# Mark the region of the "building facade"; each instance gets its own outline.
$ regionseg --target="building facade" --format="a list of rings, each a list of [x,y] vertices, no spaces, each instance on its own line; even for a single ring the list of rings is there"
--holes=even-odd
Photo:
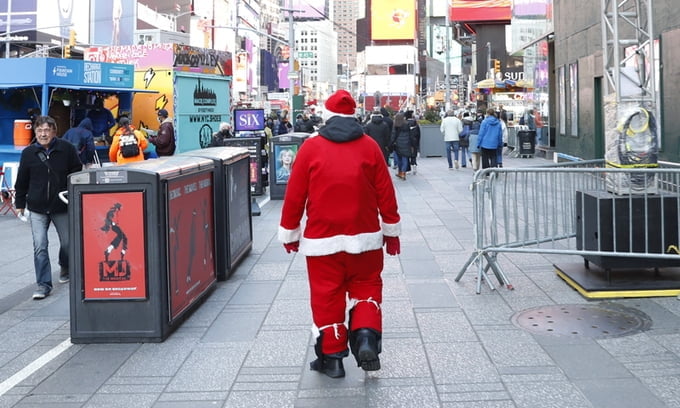
[[[605,138],[604,109],[606,93],[603,53],[602,3],[584,0],[554,0],[554,36],[555,82],[557,98],[554,102],[556,110],[556,147],[558,151],[584,158],[602,158],[605,150]],[[676,161],[680,160],[680,116],[676,114],[680,84],[680,49],[677,45],[680,40],[680,11],[676,0],[654,0],[651,18],[647,19],[653,28],[651,34],[655,47],[656,61],[649,63],[647,69],[655,71],[658,100],[657,133],[660,147],[659,160]]]

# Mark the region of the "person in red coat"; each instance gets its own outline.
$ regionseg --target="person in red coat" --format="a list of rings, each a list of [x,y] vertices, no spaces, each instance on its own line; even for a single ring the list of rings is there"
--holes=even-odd
[[[316,336],[315,352],[317,357],[309,367],[333,378],[345,377],[342,359],[349,355],[348,344],[359,366],[366,371],[380,370],[380,360],[382,329],[382,293],[383,245],[390,256],[399,254],[401,225],[395,192],[382,150],[374,140],[363,132],[362,125],[354,118],[356,103],[346,90],[338,90],[325,103],[325,125],[301,145],[293,164],[284,199],[278,236],[288,253],[298,251],[306,256],[313,323],[313,332]],[[307,217],[303,233],[301,221],[305,212]],[[345,319],[349,308],[349,321]]]

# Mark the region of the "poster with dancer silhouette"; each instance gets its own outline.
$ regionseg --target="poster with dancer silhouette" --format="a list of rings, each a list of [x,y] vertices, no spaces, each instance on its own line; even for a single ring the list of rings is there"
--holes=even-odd
[[[86,300],[113,300],[147,299],[146,255],[143,207],[143,192],[108,192],[83,194],[82,198],[83,218],[83,270],[84,296]]]
[[[175,318],[184,310],[216,280],[215,262],[214,215],[213,204],[214,186],[212,173],[203,173],[169,181],[168,186],[169,201],[168,206],[168,259],[171,320]]]

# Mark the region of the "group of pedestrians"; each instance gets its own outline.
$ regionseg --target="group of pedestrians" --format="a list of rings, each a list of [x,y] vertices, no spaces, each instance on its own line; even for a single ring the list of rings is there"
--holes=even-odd
[[[176,145],[173,122],[166,109],[159,109],[157,113],[157,117],[160,124],[158,132],[147,137],[143,132],[135,128],[131,123],[128,117],[122,116],[118,122],[118,128],[114,134],[109,150],[109,161],[119,164],[141,161],[151,157],[172,156],[176,149]],[[149,147],[153,147],[150,152]]]
[[[49,116],[36,116],[32,122],[36,141],[22,150],[15,186],[15,205],[18,215],[22,218],[28,213],[32,233],[34,266],[37,286],[32,296],[35,300],[43,299],[49,295],[53,289],[51,264],[48,249],[48,231],[51,224],[55,227],[59,240],[59,251],[58,262],[60,266],[59,283],[67,283],[70,279],[68,250],[70,241],[67,206],[59,197],[59,193],[67,190],[67,179],[69,174],[79,171],[93,163],[96,152],[94,142],[95,134],[102,132],[107,134],[110,128],[108,118],[95,125],[92,117],[87,116],[75,127],[70,129],[59,139],[56,120]],[[157,134],[148,138],[141,132],[133,127],[127,117],[121,117],[118,122],[119,127],[111,139],[109,157],[112,162],[121,163],[144,160],[144,150],[152,143],[155,147],[158,155],[173,155],[175,150],[174,128],[166,110],[161,108],[158,112],[160,128]],[[103,125],[106,130],[97,127]]]
[[[484,111],[478,111],[474,119],[469,112],[464,112],[459,116],[452,110],[448,111],[440,126],[440,130],[443,135],[446,148],[446,155],[449,169],[467,168],[466,158],[469,154],[469,163],[474,171],[490,167],[502,167],[503,149],[507,140],[507,125],[494,108],[489,108],[484,117]],[[461,161],[459,163],[459,153]]]
[[[396,176],[404,181],[408,172],[417,173],[417,156],[419,151],[420,139],[420,128],[412,110],[396,113],[393,120],[385,107],[380,108],[376,107],[364,125],[364,132],[376,141],[380,147],[385,159],[387,165],[389,165],[391,154],[393,161],[393,166],[397,171]]]

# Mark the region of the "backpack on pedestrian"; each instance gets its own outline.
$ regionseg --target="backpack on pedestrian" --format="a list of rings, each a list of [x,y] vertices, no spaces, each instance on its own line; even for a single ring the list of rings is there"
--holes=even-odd
[[[134,133],[130,128],[125,133],[121,134],[119,138],[119,147],[121,154],[124,158],[135,157],[139,155],[140,151],[139,145],[139,141]]]

